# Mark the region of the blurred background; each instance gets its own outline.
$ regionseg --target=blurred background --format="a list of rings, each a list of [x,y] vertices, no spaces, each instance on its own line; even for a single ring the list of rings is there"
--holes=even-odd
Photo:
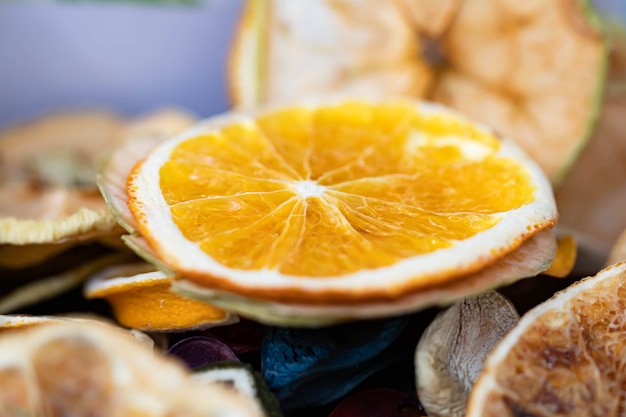
[[[201,118],[220,112],[229,107],[225,83],[225,61],[243,0],[217,0],[57,1],[45,2],[0,0],[0,128],[54,111],[88,107],[107,107],[129,116],[141,114],[166,105],[181,106]],[[595,0],[601,11],[626,21],[626,0]]]
[[[174,105],[184,108],[202,117],[225,110],[228,105],[225,83],[225,58],[243,0],[169,1],[83,1],[25,2],[0,0],[0,128],[54,111],[88,107],[106,107],[130,116],[147,112],[160,107]]]

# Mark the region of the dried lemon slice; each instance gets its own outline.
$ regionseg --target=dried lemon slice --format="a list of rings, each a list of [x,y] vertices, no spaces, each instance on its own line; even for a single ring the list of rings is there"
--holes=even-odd
[[[105,298],[112,306],[115,317],[122,325],[132,328],[149,331],[180,331],[204,329],[220,325],[227,325],[238,321],[238,317],[205,303],[182,297],[170,291],[172,278],[154,270],[154,265],[143,263],[136,263],[113,266],[106,269],[91,278],[85,285],[84,291],[86,298]]]
[[[141,236],[147,240],[160,262],[178,274],[202,286],[257,299],[320,305],[391,300],[478,271],[518,248],[525,239],[555,224],[557,215],[550,185],[540,169],[515,144],[498,138],[488,130],[442,107],[417,101],[333,98],[260,110],[253,114],[231,114],[205,123],[158,146],[135,168],[128,181],[129,204]]]
[[[466,416],[483,416],[523,415],[544,416],[618,415],[622,412],[623,368],[624,312],[626,263],[617,263],[599,272],[596,276],[587,278],[572,285],[526,313],[512,330],[505,336],[488,356],[483,369],[472,389]]]
[[[408,1],[301,0],[297,5],[289,0],[250,0],[242,16],[231,54],[228,72],[231,95],[235,105],[248,107],[264,102],[335,92],[397,94],[430,99],[451,106],[488,125],[519,143],[539,164],[556,184],[561,180],[589,137],[597,115],[603,89],[606,59],[606,44],[599,19],[587,0],[572,0],[545,2],[493,1],[486,0]]]
[[[180,363],[155,353],[138,343],[128,333],[109,325],[95,322],[88,325],[76,323],[51,324],[25,329],[16,334],[7,333],[0,338],[0,414],[8,416],[85,416],[89,415],[128,416],[249,417],[264,415],[258,405],[248,397],[220,385],[194,381]]]

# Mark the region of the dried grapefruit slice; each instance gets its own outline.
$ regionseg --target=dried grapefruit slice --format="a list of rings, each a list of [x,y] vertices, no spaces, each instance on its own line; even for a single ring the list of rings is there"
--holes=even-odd
[[[608,267],[597,274],[576,283],[526,313],[518,323],[499,343],[489,355],[482,371],[472,389],[466,416],[505,416],[522,415],[545,416],[602,416],[623,414],[623,344],[625,328],[624,281],[626,274],[626,263],[621,262]]]
[[[132,336],[120,329],[98,322],[84,324],[67,322],[34,327],[0,336],[0,414],[8,416],[85,416],[89,415],[124,416],[191,416],[251,417],[264,415],[258,405],[248,397],[218,384],[203,383],[193,380],[180,363],[154,353],[134,340]]]
[[[200,285],[252,298],[307,304],[357,303],[389,300],[476,272],[518,248],[525,239],[555,224],[557,213],[549,183],[538,166],[510,141],[504,140],[460,115],[442,107],[413,100],[346,99],[337,97],[258,110],[252,114],[233,113],[211,120],[158,146],[135,168],[128,181],[129,205],[141,236],[147,240],[159,260],[172,271]]]
[[[288,0],[250,0],[244,12],[232,50],[228,71],[233,103],[239,106],[255,105],[261,102],[333,92],[400,94],[431,99],[453,107],[487,124],[519,143],[535,159],[553,181],[560,181],[590,135],[598,111],[605,71],[606,50],[599,20],[587,1],[581,0],[516,2],[507,0],[388,1],[382,0],[365,3],[353,0],[302,1],[295,4]]]

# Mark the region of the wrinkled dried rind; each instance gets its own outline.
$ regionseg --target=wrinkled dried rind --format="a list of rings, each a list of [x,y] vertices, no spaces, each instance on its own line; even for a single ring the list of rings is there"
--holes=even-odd
[[[626,319],[624,305],[624,294],[626,274],[626,262],[619,262],[604,269],[594,276],[578,281],[527,312],[516,325],[489,354],[482,371],[473,387],[468,406],[468,417],[484,417],[508,415],[554,415],[555,410],[561,410],[558,415],[565,416],[596,415],[619,415],[623,407],[623,346]]]
[[[248,398],[215,384],[203,384],[191,379],[189,374],[179,362],[151,350],[133,340],[132,336],[120,329],[101,323],[56,323],[24,330],[15,335],[9,334],[0,339],[0,373],[7,374],[18,371],[20,378],[0,379],[0,409],[13,407],[26,415],[95,415],[96,409],[98,415],[118,416],[139,415],[143,417],[174,416],[198,417],[203,416],[242,417],[259,417],[263,414]],[[24,395],[20,397],[11,397],[9,389],[23,388]],[[10,415],[19,415],[17,411]]]
[[[433,306],[445,306],[460,298],[480,293],[485,290],[508,284],[517,280],[537,275],[549,267],[554,259],[556,248],[556,241],[552,231],[548,230],[535,235],[528,240],[516,251],[499,260],[494,264],[477,273],[460,278],[448,284],[431,288],[384,302],[353,305],[338,305],[316,306],[278,303],[246,298],[233,294],[203,288],[186,280],[182,277],[175,280],[171,290],[187,297],[198,299],[261,322],[274,325],[318,327],[351,320],[389,317],[405,313],[418,311]]]
[[[487,354],[506,333],[519,319],[519,315],[513,304],[505,297],[494,291],[487,291],[478,295],[458,301],[437,315],[420,337],[415,353],[415,366],[417,393],[423,407],[430,417],[464,417],[467,402],[472,385],[482,367]]]
[[[97,210],[92,210],[84,207],[67,217],[55,220],[25,220],[12,217],[0,217],[0,243],[18,245],[49,243],[54,242],[59,243],[65,240],[74,238],[78,239],[83,238],[87,235],[108,234],[117,227],[117,222],[108,209],[104,208]]]
[[[240,319],[234,314],[217,308],[211,305],[182,297],[174,293],[167,293],[167,286],[172,280],[171,276],[155,270],[154,265],[147,263],[125,263],[109,267],[90,277],[83,289],[84,296],[89,299],[100,298],[106,299],[112,307],[114,316],[119,323],[127,327],[152,332],[179,332],[197,330],[204,330],[214,327],[237,323]]]
[[[50,299],[71,289],[77,287],[90,276],[109,266],[119,262],[126,261],[130,258],[130,254],[113,254],[90,260],[63,272],[52,276],[43,277],[37,280],[21,286],[10,292],[0,296],[0,314],[9,313],[34,304]]]

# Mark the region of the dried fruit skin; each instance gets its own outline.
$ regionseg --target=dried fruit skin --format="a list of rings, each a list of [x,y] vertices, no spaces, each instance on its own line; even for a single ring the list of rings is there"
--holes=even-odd
[[[626,376],[623,369],[626,298],[626,288],[623,283],[626,276],[626,263],[619,263],[605,269],[595,276],[576,283],[526,314],[518,324],[490,355],[482,373],[473,389],[468,416],[523,415],[546,416],[620,416],[625,412],[624,389]]]

